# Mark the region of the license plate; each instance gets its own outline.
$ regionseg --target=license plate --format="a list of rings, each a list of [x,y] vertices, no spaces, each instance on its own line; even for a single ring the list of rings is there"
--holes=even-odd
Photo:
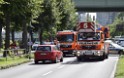
[[[46,53],[41,53],[41,55],[46,55]]]
[[[65,52],[69,52],[67,51],[62,51]]]
[[[92,51],[86,51],[85,54],[88,55],[92,55],[93,54]]]

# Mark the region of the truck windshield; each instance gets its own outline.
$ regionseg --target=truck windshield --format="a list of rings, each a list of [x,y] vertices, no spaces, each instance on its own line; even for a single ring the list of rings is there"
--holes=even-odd
[[[68,34],[64,35],[61,35],[57,36],[58,41],[63,42],[70,42],[74,41],[74,36],[75,35],[71,34],[66,35]]]
[[[100,40],[100,33],[98,32],[80,32],[82,33],[78,33],[78,41],[85,40]]]

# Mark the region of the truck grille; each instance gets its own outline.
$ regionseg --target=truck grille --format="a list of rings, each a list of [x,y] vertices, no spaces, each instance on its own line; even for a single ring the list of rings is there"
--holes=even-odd
[[[71,45],[60,45],[60,48],[71,48],[73,46]]]
[[[83,46],[80,48],[85,49],[89,49],[87,50],[92,49],[96,49],[96,46],[94,45],[86,45],[88,46]]]

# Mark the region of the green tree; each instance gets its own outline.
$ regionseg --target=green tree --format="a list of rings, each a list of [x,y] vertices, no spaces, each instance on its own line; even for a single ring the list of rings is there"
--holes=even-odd
[[[2,31],[3,23],[2,25],[3,21],[2,16],[3,16],[0,12],[0,49],[2,46]]]
[[[43,10],[43,13],[40,14],[37,20],[38,20],[39,24],[40,24],[39,28],[40,42],[42,42],[42,36],[44,31],[47,31],[51,33],[52,36],[53,32],[52,28],[57,26],[60,22],[61,17],[60,16],[59,8],[57,6],[58,3],[57,0],[44,0],[43,4],[42,4],[44,12]]]
[[[19,21],[22,21],[19,16],[16,15],[12,17],[11,26],[10,25],[11,29],[11,32],[12,42],[15,42],[15,32],[21,31],[22,29],[21,22]]]
[[[2,16],[3,18],[3,15],[0,15],[0,48],[1,48],[3,44],[2,43],[2,28],[4,24],[3,20]]]
[[[116,36],[117,35],[124,35],[124,31],[123,33],[124,29],[124,21],[123,23],[124,19],[124,13],[123,12],[119,12],[116,17],[116,18],[113,23],[113,24],[108,25],[110,26],[110,33],[112,37]]]
[[[21,18],[21,24],[23,31],[23,36],[24,48],[27,48],[27,27],[35,15],[37,15],[39,11],[39,8],[41,8],[41,5],[40,5],[42,1],[43,0],[20,0],[22,1],[18,0],[3,0],[8,3],[1,5],[1,8],[4,14],[5,22],[6,30],[5,49],[8,49],[10,44],[10,25],[12,21],[12,18],[17,17],[15,16],[19,17],[20,20]]]
[[[21,17],[22,28],[23,32],[22,36],[23,40],[22,38],[23,45],[22,43],[23,47],[23,48],[27,49],[28,45],[27,47],[27,41],[28,43],[27,39],[28,41],[27,34],[28,30],[27,32],[28,26],[30,26],[31,23],[34,18],[37,18],[38,14],[42,12],[42,5],[41,7],[42,0],[24,0],[24,6],[22,3],[23,8],[21,8],[25,11],[21,12],[20,17],[21,15],[20,19]]]
[[[40,27],[39,25],[39,29],[40,35],[39,33],[40,38],[40,42],[42,41],[43,37],[43,35],[46,35],[46,33],[50,36],[51,36],[50,38],[54,36],[58,30],[71,29],[69,28],[74,29],[72,28],[76,25],[77,19],[77,15],[76,17],[75,11],[76,11],[74,7],[74,3],[70,0],[44,0],[43,7],[44,12],[40,14],[39,18],[38,16],[38,20]]]
[[[0,4],[3,4],[5,2],[2,0],[0,0]]]
[[[4,18],[3,20],[3,14],[1,6],[3,4],[4,4],[6,3],[2,0],[0,0],[0,48],[1,48],[3,44],[2,43],[2,28],[4,24],[3,22]]]
[[[75,3],[70,0],[60,0],[59,9],[61,13],[62,11],[61,16],[62,16],[61,23],[58,27],[57,30],[71,29],[73,29],[76,25],[77,20],[76,11],[74,4]]]

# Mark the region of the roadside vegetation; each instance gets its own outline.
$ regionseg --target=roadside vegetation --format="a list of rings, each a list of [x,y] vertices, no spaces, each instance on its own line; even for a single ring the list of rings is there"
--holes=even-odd
[[[124,17],[123,19],[124,15],[124,12],[119,12],[117,15],[117,16],[112,24],[108,25],[110,28],[110,33],[112,38],[115,36],[123,36],[124,34]],[[115,75],[115,78],[124,78],[124,55],[123,55],[121,56],[120,56],[117,67]]]
[[[6,58],[0,58],[0,69],[4,69],[14,66],[24,63],[31,61],[27,58],[25,57],[17,57],[11,58],[13,57],[8,57]]]
[[[123,55],[121,56],[120,57],[120,58],[118,62],[117,69],[115,74],[115,78],[124,78],[124,55]]]
[[[121,12],[117,13],[117,17],[116,15],[114,22],[112,24],[108,25],[110,29],[110,33],[112,37],[116,36],[120,36],[124,35],[124,31],[123,33],[124,29],[124,12]]]
[[[32,52],[31,54],[21,55],[13,55],[5,57],[1,57],[0,60],[0,69],[4,69],[8,68],[19,65],[25,63],[30,62],[33,57],[34,59],[34,54]]]

